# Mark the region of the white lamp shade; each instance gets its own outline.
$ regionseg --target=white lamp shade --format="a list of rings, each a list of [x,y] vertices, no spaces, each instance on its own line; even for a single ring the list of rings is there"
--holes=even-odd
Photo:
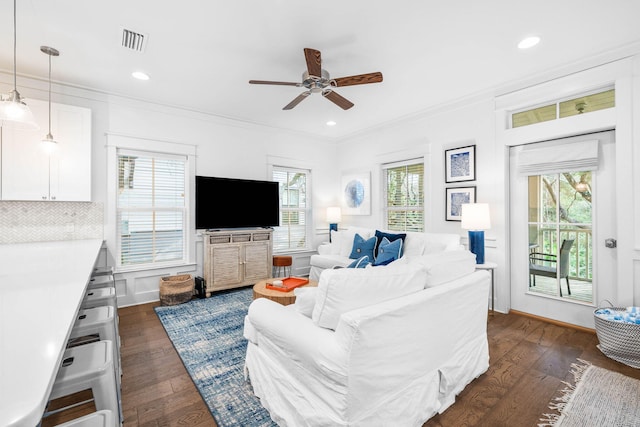
[[[491,228],[489,209],[489,205],[485,203],[475,203],[473,204],[462,204],[461,219],[461,225],[462,229],[473,230],[486,230]]]
[[[37,130],[39,128],[31,111],[25,103],[9,99],[0,101],[0,125],[4,127],[20,130]]]
[[[341,222],[341,208],[339,207],[328,207],[326,213],[326,219],[328,223],[337,223]]]

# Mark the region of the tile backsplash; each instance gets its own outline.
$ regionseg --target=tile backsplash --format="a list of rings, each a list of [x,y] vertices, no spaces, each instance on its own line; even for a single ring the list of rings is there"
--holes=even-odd
[[[83,202],[19,201],[0,201],[0,244],[11,243],[46,241],[91,239],[103,239],[104,207],[102,203]]]

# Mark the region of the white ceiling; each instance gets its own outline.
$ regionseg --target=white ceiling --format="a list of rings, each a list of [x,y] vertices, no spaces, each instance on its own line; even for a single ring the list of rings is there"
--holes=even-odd
[[[48,61],[38,48],[44,44],[58,49],[62,55],[53,59],[52,80],[79,86],[259,124],[305,132],[329,138],[339,138],[449,102],[480,93],[613,50],[623,52],[640,41],[640,0],[539,0],[531,3],[508,0],[394,0],[327,0],[316,3],[287,0],[176,1],[158,0],[18,0],[18,74],[46,78]],[[379,71],[385,76],[382,83],[339,88],[335,90],[356,105],[346,112],[316,93],[288,112],[281,109],[304,90],[295,87],[248,85],[250,79],[298,82],[305,68],[303,50],[306,46],[322,51],[323,66],[334,78]],[[11,72],[13,65],[12,0],[0,0],[0,69]],[[132,52],[120,46],[123,27],[148,35],[144,53]],[[539,45],[524,52],[515,46],[522,37],[534,34],[543,38]],[[152,79],[143,83],[130,77],[134,70],[144,70]],[[338,122],[333,128],[324,125],[329,119]]]

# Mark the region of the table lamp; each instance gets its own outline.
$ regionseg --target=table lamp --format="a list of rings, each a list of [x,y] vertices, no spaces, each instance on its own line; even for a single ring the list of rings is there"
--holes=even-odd
[[[468,230],[469,246],[469,250],[476,255],[476,264],[484,264],[484,251],[485,247],[484,242],[484,230],[491,228],[490,220],[489,207],[487,203],[475,203],[473,204],[462,204],[461,219],[462,217],[461,227]]]
[[[341,222],[341,207],[328,207],[326,213],[326,219],[329,224],[330,242],[331,240],[331,231],[333,230],[338,231],[338,223]]]

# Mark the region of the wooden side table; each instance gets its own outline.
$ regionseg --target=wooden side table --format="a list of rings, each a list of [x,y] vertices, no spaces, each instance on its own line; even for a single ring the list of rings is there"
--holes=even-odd
[[[491,270],[491,303],[490,308],[492,315],[494,312],[494,293],[495,281],[494,272],[497,267],[497,263],[490,262],[486,262],[483,264],[476,264],[476,270]]]
[[[279,291],[266,288],[267,281],[274,279],[266,279],[268,280],[263,280],[256,283],[253,288],[253,299],[266,298],[281,304],[284,305],[294,304],[296,297],[294,293],[295,289],[288,292]],[[313,280],[309,280],[309,283],[300,287],[318,287],[318,282]]]

